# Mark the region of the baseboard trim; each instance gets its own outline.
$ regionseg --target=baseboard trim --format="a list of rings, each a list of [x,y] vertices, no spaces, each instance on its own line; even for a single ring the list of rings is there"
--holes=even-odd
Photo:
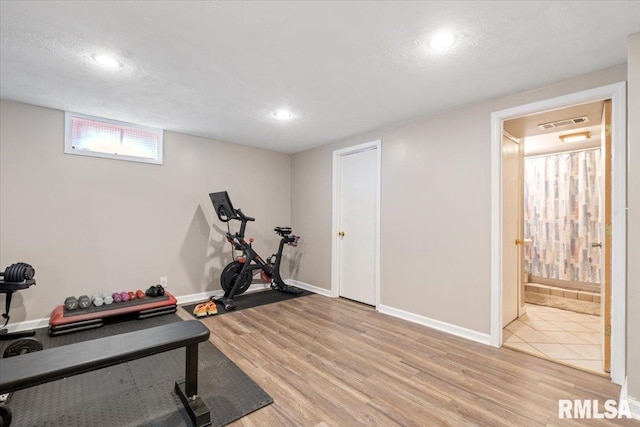
[[[629,406],[630,411],[633,418],[637,420],[640,420],[640,401],[627,397],[626,400]]]
[[[620,397],[618,404],[619,408],[623,401],[627,402],[631,415],[635,419],[640,420],[640,402],[632,398],[629,398],[627,392],[627,384],[628,378],[626,378],[621,388],[621,392]]]
[[[192,303],[204,301],[212,297],[218,297],[224,294],[223,290],[215,290],[217,291],[212,291],[194,294],[190,294],[176,297],[177,301],[179,305]],[[245,293],[264,290],[269,288],[269,284],[261,283],[255,283],[250,286]]]
[[[10,324],[7,325],[6,328],[8,332],[14,332],[35,329],[46,327],[48,327],[49,323],[49,318],[42,318],[28,321],[24,321]]]
[[[177,296],[176,299],[178,305],[204,301],[208,299],[213,296],[219,296],[224,293],[220,290],[216,291],[213,291],[194,294],[190,294],[182,296]]]
[[[285,282],[286,284],[297,287],[301,289],[309,291],[318,294],[328,297],[332,297],[331,294],[331,290],[319,287],[302,282],[292,279],[286,279]]]
[[[490,335],[451,324],[406,311],[380,304],[377,308],[379,312],[405,320],[416,323],[444,332],[480,343],[490,345]]]

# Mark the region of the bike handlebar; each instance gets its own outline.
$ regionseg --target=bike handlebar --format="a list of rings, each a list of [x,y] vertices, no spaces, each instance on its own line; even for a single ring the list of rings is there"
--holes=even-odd
[[[255,221],[255,218],[249,217],[244,214],[241,210],[242,209],[236,209],[236,212],[242,221]]]

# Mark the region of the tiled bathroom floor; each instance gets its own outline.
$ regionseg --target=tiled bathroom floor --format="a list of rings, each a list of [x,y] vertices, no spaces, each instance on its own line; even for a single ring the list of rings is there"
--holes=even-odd
[[[558,361],[562,363],[601,374],[605,374],[602,364],[602,331],[601,317],[573,312],[550,307],[527,304],[527,313],[505,327],[503,333],[503,345],[541,357]]]

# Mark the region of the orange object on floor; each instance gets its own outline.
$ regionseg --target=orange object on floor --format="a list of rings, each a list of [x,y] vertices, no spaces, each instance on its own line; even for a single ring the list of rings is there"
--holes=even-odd
[[[193,314],[197,317],[204,317],[208,315],[207,306],[208,303],[203,303],[196,305],[196,306],[193,310]]]
[[[207,316],[208,315],[213,315],[217,314],[217,305],[214,301],[210,301],[206,303]]]

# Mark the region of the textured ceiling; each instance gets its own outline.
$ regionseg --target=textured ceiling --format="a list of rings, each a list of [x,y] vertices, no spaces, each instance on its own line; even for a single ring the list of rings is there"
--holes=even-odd
[[[577,75],[626,62],[627,35],[640,31],[640,2],[591,1],[587,2],[315,2],[95,1],[5,1],[0,2],[0,96],[6,99],[125,121],[221,140],[286,152],[296,152],[390,124],[440,112],[482,100],[524,91]],[[458,41],[446,55],[424,49],[429,34],[446,27],[456,34]],[[100,69],[90,57],[97,52],[109,52],[121,57],[125,65],[115,72]],[[297,116],[292,122],[276,122],[270,113],[282,107],[291,109]]]

